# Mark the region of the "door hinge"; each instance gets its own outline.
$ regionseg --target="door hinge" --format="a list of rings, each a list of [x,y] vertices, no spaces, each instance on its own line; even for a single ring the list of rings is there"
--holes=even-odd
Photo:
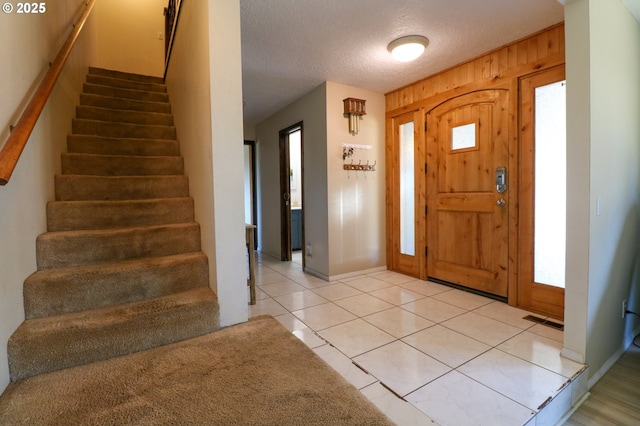
[[[428,165],[426,162],[424,166],[425,174],[427,174],[428,170]]]
[[[424,130],[426,133],[427,129],[427,123],[425,120],[424,126]]]
[[[429,206],[425,205],[425,216],[428,215],[428,207]]]
[[[428,256],[428,248],[429,247],[425,246],[425,256]]]

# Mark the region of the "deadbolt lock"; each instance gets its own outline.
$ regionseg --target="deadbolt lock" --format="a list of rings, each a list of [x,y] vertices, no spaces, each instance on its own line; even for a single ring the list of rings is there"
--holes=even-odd
[[[496,169],[496,191],[499,193],[504,193],[507,189],[507,174],[506,167],[502,166],[498,166]]]

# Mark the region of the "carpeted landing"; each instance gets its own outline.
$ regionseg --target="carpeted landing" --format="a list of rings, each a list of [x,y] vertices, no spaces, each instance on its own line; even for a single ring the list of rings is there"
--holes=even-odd
[[[10,384],[0,399],[0,424],[5,425],[314,425],[388,425],[392,423],[356,389],[272,317],[262,316],[244,323],[180,342],[112,359],[35,376]]]

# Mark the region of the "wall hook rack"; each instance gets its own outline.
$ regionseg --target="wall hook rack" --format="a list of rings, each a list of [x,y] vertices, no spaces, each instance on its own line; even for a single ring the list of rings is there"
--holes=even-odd
[[[377,161],[376,160],[373,164],[369,164],[369,161],[367,160],[366,164],[362,164],[362,163],[361,159],[358,163],[359,164],[354,164],[352,159],[351,164],[344,164],[343,167],[344,170],[366,171],[375,171],[375,167],[377,163]]]

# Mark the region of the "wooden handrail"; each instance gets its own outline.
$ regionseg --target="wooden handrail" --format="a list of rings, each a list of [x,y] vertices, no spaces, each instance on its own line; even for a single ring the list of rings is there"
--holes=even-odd
[[[20,116],[5,144],[0,151],[0,185],[6,185],[12,174],[41,113],[73,48],[94,6],[96,0],[88,0],[84,12],[63,45],[34,93],[31,97],[25,109]]]
[[[166,78],[174,40],[180,14],[182,0],[169,0],[168,6],[164,8],[165,24],[165,55],[164,78]]]

